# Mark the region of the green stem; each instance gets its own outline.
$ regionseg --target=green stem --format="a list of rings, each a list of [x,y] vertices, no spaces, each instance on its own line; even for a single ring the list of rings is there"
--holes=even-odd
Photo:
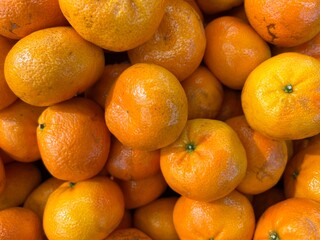
[[[292,93],[293,92],[293,88],[292,84],[288,84],[283,87],[283,91],[286,93]]]

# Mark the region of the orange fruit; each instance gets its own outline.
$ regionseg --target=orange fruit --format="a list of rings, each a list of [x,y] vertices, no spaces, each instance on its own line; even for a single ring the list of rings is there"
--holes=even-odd
[[[173,210],[176,203],[178,197],[163,197],[155,200],[144,206],[135,209],[133,216],[133,223],[135,227],[141,230],[153,239],[162,240],[180,240],[176,232],[173,222]]]
[[[232,89],[224,86],[223,91],[223,99],[220,110],[219,110],[217,115],[216,118],[218,120],[224,121],[229,118],[237,116],[244,114],[243,113],[241,102],[241,91],[239,90]]]
[[[24,102],[18,99],[9,106],[1,110],[0,111],[0,146],[9,156],[15,160],[23,162],[32,162],[40,159],[40,154],[37,142],[36,131],[38,123],[38,118],[42,112],[46,108],[31,105]]]
[[[188,121],[181,135],[175,142],[168,146],[161,149],[160,154],[160,167],[164,177],[169,186],[180,195],[200,201],[212,201],[225,196],[235,189],[245,176],[247,165],[247,161],[245,149],[235,131],[228,125],[222,121],[210,119],[194,119]]]
[[[312,38],[320,32],[320,0],[295,0],[291,1],[281,0],[244,0],[244,5],[247,17],[251,25],[260,36],[270,43],[278,46],[289,47],[295,46],[304,43]]]
[[[5,59],[8,53],[14,44],[15,43],[6,38],[0,35],[0,44],[1,48],[0,53],[0,110],[8,106],[12,103],[17,99],[17,97],[12,91],[9,87],[6,81],[4,74],[4,65]]]
[[[4,191],[6,184],[6,179],[5,172],[4,163],[1,157],[0,158],[0,194]]]
[[[199,66],[191,75],[184,80],[181,84],[185,91],[188,101],[188,119],[203,118],[210,118],[212,119],[216,117],[222,105],[223,99],[223,87],[219,80],[204,66]]]
[[[108,159],[105,165],[108,173],[112,176],[119,179],[124,180],[136,180],[148,177],[157,174],[160,170],[160,150],[148,151],[144,151],[130,148],[124,145],[118,140],[116,138],[112,138]]]
[[[242,4],[243,4],[244,0],[196,0],[198,4],[200,9],[207,15],[211,15],[224,12],[224,11],[229,10]]]
[[[91,99],[98,103],[104,109],[107,96],[112,85],[123,71],[131,65],[132,64],[126,63],[116,63],[114,64],[110,64],[106,65],[103,73],[101,77],[90,87],[85,90],[85,95],[86,97]]]
[[[61,11],[59,5],[58,0],[15,0],[2,0],[0,3],[0,34],[6,37],[14,39],[20,39],[26,36],[35,31],[46,28],[64,25],[67,25],[68,23]]]
[[[263,214],[260,218],[257,224],[253,240],[264,239],[319,239],[320,220],[319,216],[320,208],[320,203],[316,201],[310,199],[304,198],[290,198],[279,202],[269,207]]]
[[[204,22],[204,17],[203,13],[198,4],[196,0],[184,0],[191,5],[198,14],[202,22]]]
[[[222,16],[214,19],[207,24],[205,29],[207,41],[207,45],[204,57],[204,62],[212,73],[226,86],[233,89],[242,89],[247,77],[252,70],[261,63],[271,57],[271,53],[270,48],[266,42],[257,34],[251,26],[239,18],[231,16]]]
[[[275,186],[261,193],[252,196],[252,200],[251,202],[254,210],[256,221],[258,221],[258,220],[266,209],[275,204],[286,199],[283,189],[278,186]]]
[[[42,227],[41,222],[39,218],[32,210],[19,207],[14,207],[6,209],[0,211],[0,236],[1,240],[14,240],[19,239],[38,240],[42,239],[41,231]]]
[[[85,39],[107,50],[118,52],[129,50],[141,44],[150,39],[158,27],[164,14],[165,0],[141,0],[133,2],[117,0],[118,1],[101,1],[87,0],[80,2],[76,0],[59,0],[60,7],[64,15],[77,32]]]
[[[212,239],[216,240],[229,239],[234,239],[251,240],[254,232],[255,224],[255,219],[252,206],[247,197],[236,191],[232,191],[231,193],[217,200],[210,202],[206,202],[194,200],[181,196],[178,200],[174,208],[173,215],[173,220],[175,227],[180,239],[196,240],[197,239]]]
[[[105,63],[103,50],[95,45],[84,40],[72,27],[62,26],[42,29],[32,33],[22,39],[13,46],[7,55],[4,66],[4,73],[8,85],[15,94],[24,101],[32,105],[43,106],[47,106],[69,99],[82,92],[96,81],[102,75]]]
[[[32,191],[27,197],[23,204],[23,207],[26,208],[30,209],[38,215],[42,221],[44,209],[48,198],[51,193],[61,185],[65,181],[56,178],[54,177],[49,177],[49,178],[45,180]]]
[[[275,55],[286,52],[296,52],[308,55],[317,58],[319,61],[320,59],[320,31],[317,35],[310,40],[296,46],[290,47],[283,47],[275,46],[275,44],[272,48],[272,52],[274,56]]]
[[[203,23],[199,16],[192,6],[184,0],[167,0],[166,2],[165,13],[159,26],[151,39],[140,45],[128,51],[129,60],[134,64],[143,62],[148,63],[153,63],[162,66],[171,72],[181,81],[190,75],[200,65],[205,51],[206,43],[206,38]]]
[[[122,72],[114,84],[109,93],[106,101],[105,114],[106,123],[111,133],[123,144],[129,147],[137,149],[150,151],[158,149],[168,145],[176,140],[182,131],[187,120],[188,108],[186,95],[179,81],[171,72],[160,66],[148,63],[139,63],[131,66]]]
[[[124,229],[120,229],[116,230],[113,232],[106,238],[103,240],[153,240],[143,232],[140,230],[136,228],[126,228]]]
[[[151,202],[159,197],[164,193],[168,186],[161,172],[156,174],[142,179],[136,180],[122,180],[116,179],[116,181],[119,185],[122,191],[124,196],[125,206],[126,209],[134,209],[145,205]]]
[[[294,155],[292,159],[288,163],[285,170],[284,177],[284,191],[287,198],[296,197],[303,197],[320,201],[320,177],[319,173],[320,169],[320,147],[316,144],[312,145],[312,144],[303,149],[302,149]]]
[[[124,213],[124,202],[123,195],[118,185],[107,177],[99,176],[90,179],[78,182],[66,182],[59,186],[55,191],[51,193],[48,199],[44,210],[43,221],[44,230],[48,239],[104,239],[115,229],[120,222]]]
[[[110,133],[105,123],[103,112],[99,105],[92,100],[80,97],[75,97],[71,99],[48,107],[43,111],[38,120],[37,137],[40,152],[43,163],[49,172],[56,178],[69,181],[78,181],[93,177],[101,171],[105,164],[109,153],[110,145]]]
[[[19,206],[24,203],[29,194],[40,184],[42,180],[42,176],[39,168],[33,163],[12,162],[5,165],[4,167],[6,180],[4,189],[0,195],[0,210],[7,209],[5,208],[15,207]]]
[[[288,160],[288,152],[286,140],[276,140],[269,138],[254,130],[249,126],[244,116],[244,115],[239,116],[228,119],[225,122],[236,132],[246,151],[247,161],[247,168],[246,175],[237,187],[237,190],[246,194],[258,194],[267,190],[276,185],[282,176]]]
[[[289,52],[280,54],[269,59],[262,63],[251,72],[243,87],[241,101],[244,114],[250,126],[255,130],[271,138],[288,140],[301,139],[313,136],[320,132],[320,84],[319,80],[320,74],[320,62],[314,58],[300,53]]]

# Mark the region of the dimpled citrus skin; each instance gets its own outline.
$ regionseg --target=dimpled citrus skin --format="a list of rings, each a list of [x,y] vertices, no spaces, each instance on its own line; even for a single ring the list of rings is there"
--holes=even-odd
[[[289,1],[285,0],[245,0],[244,5],[246,14],[251,26],[255,29],[258,34],[268,42],[277,46],[292,47],[303,43],[309,40],[319,33],[320,29],[320,0],[293,0]]]
[[[24,101],[32,105],[41,106],[48,106],[71,98],[77,94],[82,92],[96,81],[103,74],[105,60],[103,50],[100,48],[86,41],[78,35],[76,31],[70,27],[56,27],[52,28],[48,28],[37,31],[23,38],[12,47],[7,56],[5,61],[4,70],[6,81],[13,92]]]
[[[171,188],[181,195],[196,200],[209,202],[225,196],[235,189],[244,177],[247,167],[247,161],[245,149],[235,131],[228,125],[222,121],[210,119],[199,119],[193,119],[188,121],[182,133],[176,141],[168,146],[161,149],[160,154],[160,167],[166,181]]]
[[[59,186],[55,191],[50,194],[44,211],[43,220],[44,231],[49,239],[58,239],[62,240],[73,239],[81,240],[88,239],[104,239],[114,230],[120,222],[124,213],[124,200],[123,195],[118,185],[107,177],[103,176],[98,176],[87,180],[74,183],[66,182]]]
[[[57,0],[0,0],[0,35],[2,35],[12,39],[20,39],[33,32],[42,29],[56,26],[67,25],[68,23],[61,11]]]
[[[110,145],[110,133],[105,124],[103,112],[99,105],[92,100],[80,97],[74,98],[48,107],[43,111],[38,120],[37,137],[39,148],[42,160],[48,171],[55,177],[63,180],[74,181],[82,180],[93,177],[102,170],[108,157]]]
[[[253,70],[249,75],[242,90],[241,101],[244,114],[250,126],[255,130],[271,138],[288,140],[301,139],[313,136],[320,132],[320,62],[314,58],[300,53],[289,52],[277,55],[268,59]]]
[[[268,239],[300,239],[302,240],[319,239],[320,219],[320,203],[314,200],[306,198],[289,198],[274,204],[267,209],[265,211],[259,219],[256,225],[256,228],[253,240]]]
[[[187,120],[187,97],[178,79],[170,72],[164,68],[155,64],[143,63],[139,63],[133,65],[122,72],[113,86],[109,93],[106,101],[105,114],[106,123],[111,133],[113,133],[118,140],[125,145],[130,147],[149,151],[159,149],[171,143],[176,140],[181,132]]]
[[[106,1],[86,0],[82,1],[74,0],[59,0],[60,7],[64,15],[70,23],[83,38],[105,49],[118,52],[127,50],[136,47],[152,37],[153,34],[159,25],[164,13],[165,0],[136,0],[132,1],[124,0],[110,0]]]
[[[31,210],[20,207],[11,207],[0,211],[0,239],[3,240],[26,239],[31,240],[38,240],[42,239],[41,232],[42,234],[42,227],[40,218]]]
[[[178,234],[181,239],[196,240],[200,239],[215,240],[236,239],[247,240],[252,240],[255,226],[255,219],[252,206],[248,199],[242,194],[235,190],[226,196],[211,202],[205,202],[193,200],[186,197],[180,197],[175,205],[173,213],[173,221]]]
[[[128,55],[132,63],[147,62],[157,64],[164,67],[170,71],[181,81],[190,75],[201,63],[205,50],[206,44],[206,40],[204,28],[202,21],[192,6],[184,0],[167,0],[164,17],[163,17],[158,29],[150,40],[133,49],[128,51]]]

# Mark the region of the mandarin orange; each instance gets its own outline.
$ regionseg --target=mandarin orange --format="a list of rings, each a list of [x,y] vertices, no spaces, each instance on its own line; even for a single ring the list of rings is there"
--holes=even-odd
[[[158,27],[164,14],[166,0],[149,0],[127,1],[118,0],[106,1],[84,0],[86,1],[70,0],[59,0],[60,7],[64,15],[77,32],[85,39],[105,49],[117,52],[126,51],[139,45],[150,39]]]
[[[104,166],[108,157],[110,146],[110,133],[104,121],[104,114],[101,107],[92,100],[81,97],[75,97],[48,107],[43,111],[38,120],[38,126],[36,130],[37,138],[42,161],[51,175],[59,179],[70,181],[78,181],[90,178],[98,174]]]
[[[180,239],[196,240],[201,239],[217,240],[232,239],[251,240],[255,229],[255,218],[252,206],[247,197],[243,195],[235,190],[226,196],[211,202],[196,201],[183,196],[179,198],[174,208],[173,215],[173,220],[175,227]]]
[[[170,144],[176,140],[184,128],[188,116],[188,107],[187,98],[183,88],[177,78],[168,70],[156,64],[144,63],[138,63],[131,66],[122,72],[114,84],[109,93],[106,101],[105,114],[106,123],[111,133],[123,144],[129,147],[137,149],[150,151],[159,149]]]
[[[120,188],[115,182],[104,176],[97,176],[83,181],[75,182],[66,182],[61,185],[54,191],[50,194],[45,207],[43,217],[43,224],[44,230],[48,239],[104,239],[117,227],[121,220],[124,213],[124,199]]]
[[[282,0],[244,0],[245,11],[250,24],[261,37],[271,44],[284,47],[291,47],[296,46],[310,40],[320,32],[320,0],[294,0],[290,1]]]
[[[160,167],[164,177],[169,186],[175,191],[181,195],[196,200],[209,202],[225,196],[231,192],[238,186],[245,176],[247,167],[247,159],[245,149],[235,131],[228,125],[224,122],[218,120],[197,118],[199,119],[188,120],[188,121],[180,137],[173,143],[168,146],[161,149],[160,154]]]
[[[96,81],[103,74],[105,60],[103,50],[95,45],[84,40],[73,28],[65,26],[55,27],[42,29],[32,33],[17,42],[10,50],[6,58],[4,66],[4,74],[9,87],[22,100],[32,105],[43,106],[47,106],[69,99],[82,92]]]
[[[262,63],[253,70],[249,75],[242,90],[241,102],[244,114],[250,126],[255,130],[271,138],[288,140],[301,139],[313,136],[320,133],[320,62],[314,58],[304,54],[292,52],[287,52],[272,57]]]

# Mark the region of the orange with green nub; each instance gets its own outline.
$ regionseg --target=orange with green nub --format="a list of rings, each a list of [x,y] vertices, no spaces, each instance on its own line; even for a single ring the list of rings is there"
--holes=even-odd
[[[45,207],[43,218],[43,225],[46,236],[50,239],[104,239],[113,231],[114,231],[120,222],[124,213],[124,198],[120,188],[115,182],[104,176],[98,176],[93,178],[77,182],[66,182],[59,186],[55,191],[50,194]]]
[[[188,121],[183,131],[178,139],[173,143],[168,146],[161,149],[160,154],[160,167],[166,181],[171,188],[181,195],[196,200],[209,202],[225,196],[235,189],[245,176],[247,165],[247,159],[245,150],[235,131],[225,123],[221,121],[210,119],[194,119]]]
[[[301,53],[287,52],[275,56],[262,63],[253,70],[248,77],[242,90],[241,101],[244,114],[250,126],[254,129],[271,138],[277,139],[290,140],[301,139],[313,136],[320,132],[320,84],[319,80],[320,76],[320,62],[316,59]]]

